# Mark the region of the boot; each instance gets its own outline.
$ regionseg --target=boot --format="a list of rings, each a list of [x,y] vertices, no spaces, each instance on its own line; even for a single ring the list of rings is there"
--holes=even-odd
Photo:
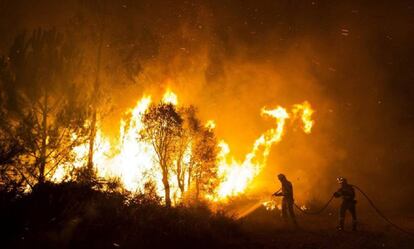
[[[294,228],[296,230],[300,229],[300,228],[295,218],[292,218],[293,229]]]
[[[339,224],[336,228],[338,231],[343,231],[344,229],[344,219],[340,219]]]
[[[357,231],[357,222],[355,219],[352,224],[352,231]]]

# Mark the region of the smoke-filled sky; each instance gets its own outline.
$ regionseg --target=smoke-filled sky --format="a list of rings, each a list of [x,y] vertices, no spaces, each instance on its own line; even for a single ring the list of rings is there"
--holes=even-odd
[[[268,165],[255,183],[262,191],[277,190],[275,173],[284,171],[296,186],[297,199],[325,198],[337,188],[335,178],[340,175],[349,178],[350,182],[362,187],[379,201],[401,207],[412,202],[414,169],[414,58],[414,3],[410,1],[357,1],[279,0],[231,1],[227,0],[205,1],[135,1],[129,0],[97,1],[13,1],[1,0],[0,5],[0,54],[6,54],[16,34],[39,28],[55,28],[65,34],[83,49],[89,71],[93,74],[100,34],[103,34],[102,79],[104,92],[113,108],[111,115],[104,120],[106,132],[116,134],[122,113],[133,106],[143,93],[159,95],[168,87],[177,92],[181,103],[197,105],[202,119],[216,119],[218,136],[229,143],[234,155],[240,159],[249,151],[255,139],[263,132],[274,125],[274,121],[260,117],[260,108],[280,105],[288,108],[307,99],[316,111],[314,115],[315,125],[312,134],[306,135],[293,125],[288,125],[284,140],[273,148]]]

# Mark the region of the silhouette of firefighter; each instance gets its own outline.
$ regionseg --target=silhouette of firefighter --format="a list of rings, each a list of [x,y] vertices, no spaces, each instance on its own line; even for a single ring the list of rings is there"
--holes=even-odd
[[[342,196],[342,203],[340,207],[339,218],[339,224],[337,228],[340,231],[344,229],[344,224],[346,211],[349,211],[351,213],[353,221],[352,222],[352,230],[356,232],[357,226],[356,205],[355,195],[355,191],[352,185],[348,184],[347,180],[346,179],[342,177],[338,177],[337,180],[340,185],[341,185],[340,189],[336,192],[334,193],[334,197],[338,198]]]
[[[293,206],[294,204],[293,192],[293,188],[291,182],[287,180],[286,176],[284,174],[280,174],[279,173],[278,178],[282,185],[281,189],[273,194],[275,196],[279,196],[283,197],[282,202],[282,216],[285,221],[288,222],[289,218],[295,227],[297,226],[297,223],[295,215]]]

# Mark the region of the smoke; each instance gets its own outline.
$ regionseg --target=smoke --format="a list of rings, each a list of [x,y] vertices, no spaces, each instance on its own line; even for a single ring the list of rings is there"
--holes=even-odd
[[[145,93],[160,96],[167,87],[178,93],[180,103],[197,105],[202,119],[216,119],[218,136],[228,142],[234,155],[239,158],[249,151],[255,139],[274,123],[260,116],[260,108],[280,105],[288,108],[305,100],[309,101],[315,110],[315,126],[311,135],[305,135],[293,124],[289,124],[283,141],[273,147],[268,165],[251,187],[258,193],[278,189],[275,173],[284,172],[295,186],[296,199],[301,203],[313,199],[327,199],[336,188],[335,177],[340,175],[348,178],[350,182],[360,186],[380,200],[393,200],[388,204],[401,207],[409,202],[408,198],[414,193],[412,165],[414,161],[411,151],[414,139],[414,118],[412,100],[414,89],[412,84],[414,60],[410,56],[414,51],[413,41],[414,21],[411,2],[363,4],[353,0],[342,3],[327,1],[199,1],[66,1],[58,4],[54,1],[2,1],[0,31],[4,35],[0,40],[0,51],[4,54],[16,33],[39,27],[54,27],[69,34],[84,49],[91,75],[96,71],[94,66],[100,29],[104,35],[102,81],[103,91],[113,107],[110,117],[104,120],[106,132],[116,135],[122,113],[133,105]]]

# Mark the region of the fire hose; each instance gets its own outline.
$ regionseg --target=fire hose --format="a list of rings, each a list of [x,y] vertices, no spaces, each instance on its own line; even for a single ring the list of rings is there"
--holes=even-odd
[[[294,204],[297,209],[303,213],[309,215],[317,215],[323,212],[329,205],[334,198],[334,196],[332,196],[326,204],[320,209],[319,210],[314,212],[310,212],[305,210],[300,207],[295,203]]]
[[[414,233],[411,232],[401,227],[393,222],[382,213],[379,209],[369,197],[362,189],[355,185],[350,185],[352,186],[358,190],[366,199],[370,205],[380,217],[384,220],[390,225],[399,231],[414,237]],[[310,212],[302,209],[296,204],[293,205],[300,211],[305,214],[310,215],[317,215],[323,212],[327,208],[334,198],[334,196],[332,196],[322,208],[317,211],[313,212]],[[242,218],[249,214],[261,206],[262,201],[260,201],[246,211],[239,215],[237,218],[238,219]]]
[[[358,190],[366,199],[370,205],[380,217],[384,220],[390,225],[401,232],[414,237],[414,233],[411,232],[401,227],[393,222],[380,211],[379,209],[369,197],[362,189],[355,185],[350,185],[352,186]],[[334,196],[332,196],[326,204],[319,210],[315,212],[309,212],[300,208],[297,204],[294,204],[296,208],[302,212],[303,213],[309,215],[316,215],[322,213],[329,205],[334,198]]]
[[[371,206],[381,218],[385,220],[388,224],[400,231],[406,234],[414,237],[414,233],[411,232],[405,229],[394,223],[383,214],[374,203],[368,196],[364,191],[357,186],[355,185],[351,185],[354,187],[365,197]]]

